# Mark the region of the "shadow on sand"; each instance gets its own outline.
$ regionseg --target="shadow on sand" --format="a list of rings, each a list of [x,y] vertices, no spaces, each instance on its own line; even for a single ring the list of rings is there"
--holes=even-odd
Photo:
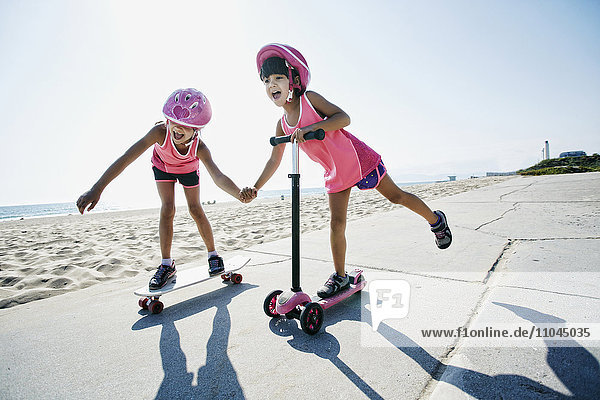
[[[162,325],[160,341],[160,349],[164,378],[156,395],[156,399],[238,399],[244,398],[244,394],[237,378],[237,374],[231,363],[227,353],[231,323],[228,307],[234,297],[258,286],[245,283],[237,285],[230,285],[183,302],[168,307],[160,314],[155,315],[147,314],[133,325],[132,330],[139,330],[158,325]],[[187,371],[187,359],[181,347],[180,335],[175,326],[175,322],[207,310],[216,307],[211,334],[206,344],[206,364],[198,369],[197,384],[193,383],[194,374]],[[203,342],[208,329],[198,328],[197,335],[197,342]]]

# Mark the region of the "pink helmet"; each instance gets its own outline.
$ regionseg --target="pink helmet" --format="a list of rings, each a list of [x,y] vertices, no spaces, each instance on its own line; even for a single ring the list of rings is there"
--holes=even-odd
[[[170,94],[163,107],[163,114],[169,120],[178,124],[194,128],[202,128],[210,121],[212,113],[211,107],[209,102],[205,95],[199,91],[193,88],[179,89]]]
[[[290,81],[290,91],[293,91],[293,88],[298,88],[305,91],[309,84],[311,76],[309,67],[305,59],[299,51],[288,45],[274,43],[263,46],[257,54],[256,61],[259,75],[262,67],[265,60],[271,57],[279,57],[284,59],[288,67],[288,77]],[[292,68],[298,71],[300,78],[300,86],[293,83],[291,71]]]

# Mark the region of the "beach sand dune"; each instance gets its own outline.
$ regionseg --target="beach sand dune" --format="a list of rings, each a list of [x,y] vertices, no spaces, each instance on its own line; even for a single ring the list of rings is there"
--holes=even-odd
[[[115,279],[124,279],[143,273],[150,278],[160,261],[160,252],[158,238],[158,209],[140,210],[38,218],[0,222],[0,309],[52,296]],[[206,205],[205,211],[211,223],[218,250],[222,252],[239,249],[291,236],[291,202],[289,196],[284,199],[259,199],[249,204],[231,202]],[[175,218],[172,256],[183,270],[186,264],[206,257],[206,250],[194,223],[184,207],[179,207]],[[511,178],[503,177],[490,177],[410,186],[402,188],[426,200],[436,199],[494,184]],[[302,197],[301,210],[302,231],[307,232],[327,228],[329,223],[328,201],[325,193]],[[391,204],[376,191],[356,191],[352,193],[348,213],[349,221],[376,213],[387,212],[401,206]]]

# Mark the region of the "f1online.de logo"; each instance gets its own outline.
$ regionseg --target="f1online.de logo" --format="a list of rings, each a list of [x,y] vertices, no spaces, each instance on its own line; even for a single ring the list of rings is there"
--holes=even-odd
[[[372,327],[373,331],[377,331],[379,325],[383,320],[390,319],[399,319],[404,318],[408,315],[410,295],[410,286],[407,281],[401,280],[375,280],[370,282],[368,288],[370,304]]]

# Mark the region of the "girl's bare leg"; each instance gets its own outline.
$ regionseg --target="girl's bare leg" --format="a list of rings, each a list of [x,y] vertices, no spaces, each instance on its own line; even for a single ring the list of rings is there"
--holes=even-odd
[[[329,194],[329,206],[331,215],[330,224],[330,241],[333,261],[336,273],[340,276],[345,276],[345,263],[346,247],[347,247],[345,235],[347,216],[347,211],[351,189],[351,187],[341,192]]]
[[[189,212],[196,224],[199,232],[206,246],[208,252],[214,251],[215,247],[214,238],[211,226],[205,214],[200,202],[199,191],[199,186],[191,188],[184,188],[184,192],[186,197]]]
[[[392,203],[402,205],[426,219],[429,224],[434,224],[438,221],[438,216],[432,212],[432,210],[418,197],[410,193],[404,191],[399,188],[387,174],[381,179],[381,180],[377,188],[378,191]]]
[[[173,235],[173,221],[175,213],[174,188],[175,182],[156,182],[162,205],[161,206],[159,224],[159,233],[161,253],[163,259],[167,259],[171,258],[171,251]]]

